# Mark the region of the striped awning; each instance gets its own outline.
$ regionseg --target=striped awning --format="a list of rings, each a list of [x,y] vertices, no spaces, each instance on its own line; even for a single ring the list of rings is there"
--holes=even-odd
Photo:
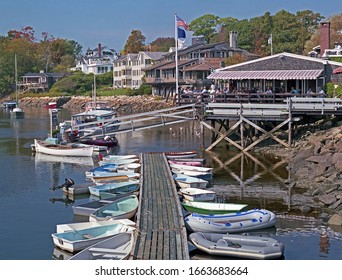
[[[340,67],[339,67],[333,70],[333,74],[341,74],[342,72],[342,66]]]
[[[211,79],[234,80],[256,79],[277,80],[309,80],[309,79],[313,80],[319,77],[323,71],[323,69],[317,69],[315,70],[280,70],[258,71],[223,71],[215,72],[211,74],[206,78]]]

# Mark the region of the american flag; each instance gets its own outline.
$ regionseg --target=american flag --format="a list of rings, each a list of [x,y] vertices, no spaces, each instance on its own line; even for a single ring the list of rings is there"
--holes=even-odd
[[[179,27],[183,27],[186,29],[184,30],[188,30],[190,29],[188,24],[182,19],[178,16],[176,16],[177,26]]]

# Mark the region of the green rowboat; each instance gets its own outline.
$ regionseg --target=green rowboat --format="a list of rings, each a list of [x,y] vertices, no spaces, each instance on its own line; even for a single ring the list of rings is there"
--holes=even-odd
[[[215,214],[232,213],[246,210],[246,209],[248,205],[246,204],[225,203],[209,202],[202,202],[188,201],[184,201],[183,200],[182,205],[187,211],[192,213],[207,214]]]

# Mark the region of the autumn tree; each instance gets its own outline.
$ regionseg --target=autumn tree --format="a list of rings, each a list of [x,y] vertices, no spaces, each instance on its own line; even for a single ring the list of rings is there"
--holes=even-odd
[[[160,37],[151,42],[150,47],[150,51],[167,52],[170,48],[175,46],[175,39],[171,37]]]
[[[330,40],[331,44],[330,47],[333,48],[333,46],[334,42],[338,42],[341,43],[342,41],[342,12],[341,14],[335,15],[328,18],[327,21],[331,23],[330,30]],[[317,22],[317,25],[315,29],[310,38],[305,42],[305,46],[304,51],[307,55],[310,51],[312,51],[314,47],[320,44],[320,36],[319,25]]]
[[[137,53],[144,50],[145,42],[146,38],[142,34],[140,30],[132,30],[130,35],[127,40],[123,50],[125,54],[132,53]]]

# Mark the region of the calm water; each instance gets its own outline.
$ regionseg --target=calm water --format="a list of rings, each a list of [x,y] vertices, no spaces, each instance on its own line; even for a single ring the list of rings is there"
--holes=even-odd
[[[98,157],[73,163],[47,156],[31,154],[31,146],[34,138],[45,138],[50,129],[48,111],[44,109],[26,108],[25,120],[13,120],[7,111],[0,109],[0,158],[1,168],[0,223],[1,227],[0,252],[0,260],[47,260],[64,257],[63,252],[54,249],[51,234],[55,232],[56,224],[68,223],[76,221],[71,209],[72,201],[67,201],[60,190],[53,192],[49,190],[50,186],[63,184],[65,178],[73,178],[77,184],[86,183],[84,172],[97,164]],[[214,178],[210,185],[219,195],[219,199],[240,202],[248,202],[250,206],[267,209],[275,212],[278,216],[276,227],[265,231],[264,234],[274,237],[285,244],[285,260],[299,260],[342,259],[342,234],[339,229],[330,229],[325,223],[326,217],[318,211],[313,214],[302,215],[296,199],[303,191],[294,189],[290,190],[279,181],[287,178],[286,163],[282,163],[277,159],[260,155],[242,156],[228,152],[224,146],[211,153],[205,154],[207,165],[214,167]],[[119,146],[110,152],[114,154],[126,154],[156,151],[176,151],[202,148],[199,126],[183,125],[148,130],[118,136]],[[62,110],[59,115],[59,119],[68,118],[71,113]],[[77,204],[88,201],[89,197],[79,197],[73,203]],[[193,259],[209,258],[199,252],[194,252]],[[204,145],[208,146],[210,136],[208,132]]]

